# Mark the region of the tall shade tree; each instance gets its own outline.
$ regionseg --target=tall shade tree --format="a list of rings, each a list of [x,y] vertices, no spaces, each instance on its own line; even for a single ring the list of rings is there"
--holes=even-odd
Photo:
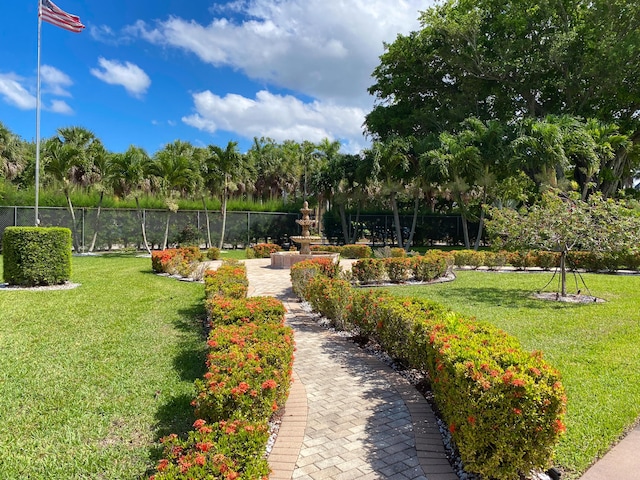
[[[147,177],[147,170],[151,159],[144,149],[131,145],[126,152],[113,154],[109,165],[108,176],[109,182],[114,192],[114,194],[122,198],[133,196],[135,200],[138,217],[141,229],[143,244],[148,253],[151,254],[151,250],[147,241],[145,216],[140,205],[140,196],[142,192],[149,189],[149,183]]]
[[[377,97],[377,105],[366,119],[366,128],[374,137],[385,138],[392,135],[419,136],[434,132],[455,131],[464,119],[474,116],[482,120],[495,119],[506,125],[523,118],[542,119],[549,115],[594,118],[606,123],[616,123],[634,144],[640,140],[640,84],[637,79],[640,68],[640,3],[628,0],[559,0],[532,3],[528,0],[448,0],[423,12],[420,17],[421,30],[400,36],[388,46],[373,74],[376,83],[368,90]],[[602,179],[599,188],[607,196],[614,195],[618,189],[629,186],[640,165],[628,148],[619,148],[606,168],[610,175]]]
[[[227,205],[229,196],[229,192],[232,187],[232,181],[242,169],[243,156],[238,149],[238,143],[230,140],[224,149],[216,145],[209,145],[210,158],[208,162],[211,166],[211,176],[216,179],[220,188],[222,203],[222,225],[218,248],[223,248],[226,227],[227,213]]]
[[[106,180],[108,173],[110,157],[109,153],[101,142],[98,140],[92,143],[88,150],[88,153],[91,160],[91,171],[89,177],[89,181],[93,189],[98,190],[99,194],[99,198],[97,206],[92,239],[89,248],[89,252],[93,252],[95,247],[100,226],[101,209],[108,183]]]
[[[169,230],[171,214],[177,212],[178,206],[174,199],[174,195],[183,196],[194,190],[199,172],[195,168],[193,161],[194,148],[190,143],[177,140],[172,143],[166,144],[164,148],[156,153],[147,170],[149,174],[157,178],[160,188],[160,192],[164,196],[167,207],[167,213],[165,225],[165,231],[162,249],[167,248]]]

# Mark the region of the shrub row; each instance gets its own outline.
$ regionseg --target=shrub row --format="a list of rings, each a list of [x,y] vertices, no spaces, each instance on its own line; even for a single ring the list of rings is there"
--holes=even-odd
[[[431,281],[444,275],[453,263],[453,258],[450,253],[434,250],[430,250],[425,255],[409,257],[403,256],[384,258],[369,258],[359,260],[352,265],[353,276],[359,282],[364,284],[371,283],[378,283],[386,280],[395,283],[401,283],[409,280],[424,281]]]
[[[219,285],[226,282],[236,285],[246,285],[246,270],[236,263],[225,263],[216,271],[206,271],[205,282],[209,287],[206,303],[211,329],[208,339],[207,371],[203,379],[195,381],[196,397],[192,403],[198,418],[185,440],[173,434],[163,438],[164,456],[158,464],[153,480],[185,479],[266,479],[270,473],[265,451],[269,436],[268,421],[273,413],[284,405],[290,388],[294,346],[292,330],[284,325],[284,307],[280,301],[270,297],[235,297],[239,290],[232,287],[233,296],[225,296],[226,288]]]
[[[372,248],[367,245],[351,244],[341,246],[327,245],[311,245],[311,251],[323,251],[335,253],[339,253],[342,258],[353,259],[370,258],[373,254]]]
[[[485,477],[501,480],[517,479],[535,469],[544,469],[549,466],[555,446],[565,428],[563,421],[566,399],[558,372],[545,363],[540,352],[529,353],[522,350],[516,339],[491,325],[465,318],[434,302],[392,296],[353,288],[341,280],[324,277],[312,262],[298,263],[292,271],[293,286],[319,312],[332,319],[337,326],[359,329],[360,333],[374,338],[392,356],[428,373],[437,406],[447,424],[467,470]]]
[[[452,251],[457,266],[466,266],[477,268],[484,266],[492,269],[510,265],[518,269],[537,267],[547,270],[558,267],[560,263],[560,253],[547,251],[536,250],[512,252],[495,252],[464,250]],[[600,252],[570,251],[567,255],[567,267],[571,269],[581,269],[592,272],[603,271],[614,271],[622,269],[640,270],[640,252]]]

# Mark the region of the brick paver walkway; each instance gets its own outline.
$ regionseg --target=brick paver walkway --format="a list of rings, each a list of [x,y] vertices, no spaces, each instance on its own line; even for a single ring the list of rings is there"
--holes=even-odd
[[[270,478],[278,480],[291,479],[395,479],[458,480],[447,460],[435,417],[429,405],[409,383],[391,369],[344,338],[317,325],[312,315],[303,311],[292,293],[288,270],[271,269],[269,260],[252,260],[246,262],[249,281],[249,296],[268,295],[280,298],[288,309],[287,322],[294,330],[297,349],[294,365],[294,382],[277,439],[269,458],[273,472]]]

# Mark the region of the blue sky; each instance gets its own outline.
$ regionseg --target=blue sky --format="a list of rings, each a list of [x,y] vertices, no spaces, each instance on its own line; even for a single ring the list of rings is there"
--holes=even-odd
[[[419,29],[418,13],[434,3],[430,0],[159,0],[115,0],[109,1],[55,0],[60,9],[79,16],[86,29],[79,35],[42,22],[41,65],[42,95],[41,138],[50,137],[59,127],[82,126],[94,132],[112,152],[124,151],[132,144],[145,148],[151,155],[176,138],[202,147],[211,144],[225,146],[229,140],[238,141],[242,150],[247,150],[254,136],[268,136],[280,142],[287,139],[319,141],[323,138],[342,141],[344,151],[358,151],[368,144],[362,133],[362,122],[375,101],[365,90],[373,83],[371,75],[383,50],[383,42],[392,42],[397,34]],[[5,19],[0,30],[0,122],[26,140],[35,140],[38,0],[0,2],[0,18]]]

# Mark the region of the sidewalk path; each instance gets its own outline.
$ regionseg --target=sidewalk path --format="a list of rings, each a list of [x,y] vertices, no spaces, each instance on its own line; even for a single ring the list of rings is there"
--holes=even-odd
[[[425,399],[403,378],[376,358],[365,353],[350,341],[317,325],[312,315],[302,310],[291,290],[289,270],[272,269],[267,259],[246,261],[250,296],[267,295],[281,299],[287,308],[287,322],[294,330],[297,349],[294,365],[294,382],[277,439],[269,458],[273,472],[269,478],[277,480],[299,479],[310,480],[329,479],[458,480],[448,462],[434,414]]]

